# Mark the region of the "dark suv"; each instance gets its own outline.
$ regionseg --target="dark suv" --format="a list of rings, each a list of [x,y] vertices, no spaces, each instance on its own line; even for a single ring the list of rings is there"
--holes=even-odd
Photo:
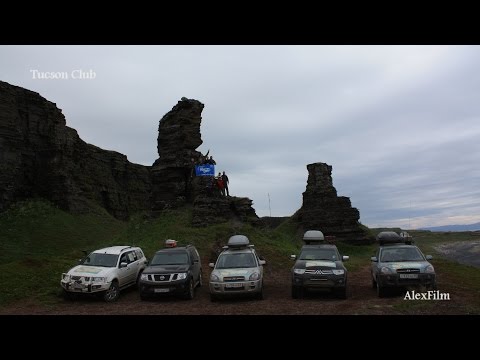
[[[194,299],[195,288],[202,286],[202,279],[201,262],[198,252],[194,246],[188,245],[184,247],[175,247],[167,248],[157,251],[142,274],[138,285],[140,293],[140,298],[144,300],[154,295],[169,294],[181,295],[184,299]]]
[[[304,233],[303,241],[307,244],[302,247],[298,260],[295,255],[291,255],[292,260],[296,260],[292,270],[292,298],[302,298],[306,290],[316,290],[329,289],[337,294],[339,298],[346,299],[347,295],[347,270],[343,264],[349,257],[340,255],[336,246],[332,244],[328,244],[324,243],[324,236],[322,232],[318,230],[310,230]]]

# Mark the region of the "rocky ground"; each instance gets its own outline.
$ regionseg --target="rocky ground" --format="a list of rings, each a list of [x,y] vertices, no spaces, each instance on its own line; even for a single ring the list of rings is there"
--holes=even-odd
[[[434,248],[445,257],[463,264],[480,267],[480,240],[476,241],[466,241],[450,243],[442,244]]]

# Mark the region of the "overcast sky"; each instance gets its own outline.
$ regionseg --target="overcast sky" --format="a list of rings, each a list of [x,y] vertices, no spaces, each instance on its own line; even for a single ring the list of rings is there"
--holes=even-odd
[[[339,196],[347,196],[360,212],[360,221],[371,227],[383,226],[408,228],[480,222],[480,46],[0,46],[0,80],[35,91],[56,104],[65,114],[68,126],[75,128],[82,139],[97,146],[126,154],[131,162],[151,165],[158,156],[156,147],[158,122],[183,96],[196,99],[205,104],[201,129],[203,144],[197,149],[205,153],[209,149],[217,163],[217,170],[229,174],[231,195],[251,197],[258,216],[270,215],[268,194],[270,194],[272,216],[289,216],[300,207],[308,176],[306,165],[315,162],[325,162],[333,166],[333,183]],[[33,71],[68,73],[68,79],[42,79]],[[95,75],[95,79],[73,79],[79,75],[75,70]]]

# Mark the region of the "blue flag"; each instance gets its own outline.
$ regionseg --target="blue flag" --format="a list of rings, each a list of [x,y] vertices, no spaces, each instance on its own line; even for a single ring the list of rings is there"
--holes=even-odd
[[[196,176],[215,176],[215,165],[205,164],[203,165],[196,165],[195,168],[196,172]]]

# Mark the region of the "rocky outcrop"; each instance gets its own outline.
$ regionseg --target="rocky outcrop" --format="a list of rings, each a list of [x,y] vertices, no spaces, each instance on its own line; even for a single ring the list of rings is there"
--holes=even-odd
[[[132,212],[148,209],[151,184],[149,167],[133,164],[128,161],[126,156],[116,152],[104,150],[86,143],[80,139],[76,131],[66,126],[65,117],[55,104],[46,100],[37,93],[0,81],[0,212],[16,201],[36,197],[48,198],[62,208],[74,212],[85,212],[97,203],[117,218],[125,218]]]
[[[362,228],[359,222],[360,215],[358,210],[352,207],[349,197],[338,197],[337,192],[333,185],[332,176],[332,166],[322,163],[315,163],[307,165],[308,174],[309,173],[306,190],[303,194],[303,203],[301,209],[296,213],[296,217],[301,223],[304,230],[321,230],[326,236],[334,236],[339,240],[362,240],[369,236]]]
[[[161,210],[172,207],[177,207],[193,201],[194,196],[191,183],[194,173],[194,165],[200,161],[201,153],[195,150],[202,144],[200,129],[204,104],[196,100],[183,98],[159,121],[157,146],[159,157],[152,166],[152,183],[153,187],[152,200],[152,206],[154,210]]]
[[[238,219],[254,222],[257,218],[249,198],[213,198],[206,193],[206,177],[194,177],[194,164],[198,163],[202,154],[196,150],[202,143],[200,129],[204,105],[196,100],[183,98],[159,122],[158,147],[159,157],[151,167],[130,163],[125,155],[112,151],[104,150],[81,140],[76,131],[66,125],[65,118],[60,109],[37,93],[0,81],[0,212],[16,201],[37,197],[46,198],[66,210],[76,213],[86,212],[100,205],[114,216],[124,220],[137,211],[153,211],[158,213],[167,208],[177,207],[188,203],[194,205],[194,223],[205,225],[231,219]]]

